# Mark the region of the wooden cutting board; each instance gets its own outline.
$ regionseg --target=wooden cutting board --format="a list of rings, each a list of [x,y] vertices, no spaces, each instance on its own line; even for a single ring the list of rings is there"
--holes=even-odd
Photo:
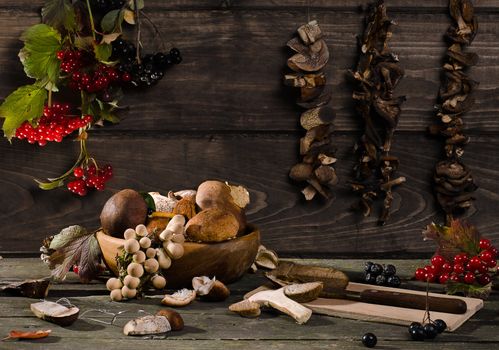
[[[311,302],[302,304],[318,314],[353,319],[403,325],[407,326],[414,322],[422,322],[425,312],[424,310],[413,309],[373,304],[343,299],[339,299],[320,298]],[[453,332],[483,307],[483,300],[480,299],[452,296],[434,293],[429,293],[430,296],[461,299],[467,303],[467,312],[463,314],[454,314],[438,312],[431,312],[431,319],[441,319],[445,321],[448,327],[448,331]],[[347,287],[347,291],[358,292],[368,289],[385,290],[389,291],[421,295],[425,295],[425,292],[363,284],[350,282]],[[253,294],[258,291],[270,289],[266,286],[263,286],[247,294],[248,295]]]

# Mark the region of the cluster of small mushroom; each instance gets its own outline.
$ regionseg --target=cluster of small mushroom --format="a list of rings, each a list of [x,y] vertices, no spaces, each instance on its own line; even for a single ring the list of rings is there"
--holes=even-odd
[[[335,113],[331,107],[327,106],[331,99],[331,89],[326,85],[327,79],[326,75],[322,70],[329,60],[329,51],[318,23],[314,20],[297,28],[297,36],[288,41],[287,46],[296,53],[288,59],[287,65],[294,72],[284,75],[284,85],[300,89],[299,97],[296,102],[301,107],[306,109],[300,117],[300,123],[307,133],[300,139],[300,151],[301,161],[291,168],[289,177],[296,182],[306,184],[302,191],[306,200],[312,200],[318,192],[324,198],[330,197],[330,189],[339,182],[333,164],[337,161],[334,156],[335,148],[332,142],[333,124]]]
[[[124,299],[131,299],[137,297],[144,288],[147,285],[160,290],[165,288],[166,284],[166,279],[160,275],[160,269],[163,270],[170,268],[172,261],[181,258],[184,253],[183,244],[185,240],[184,233],[185,218],[181,215],[175,215],[169,222],[165,229],[160,233],[161,247],[155,248],[145,225],[141,224],[134,229],[130,228],[124,232],[125,243],[124,244],[124,261],[129,263],[125,266],[119,263],[120,273],[120,278],[110,278],[105,285],[110,292],[111,301],[120,301]]]

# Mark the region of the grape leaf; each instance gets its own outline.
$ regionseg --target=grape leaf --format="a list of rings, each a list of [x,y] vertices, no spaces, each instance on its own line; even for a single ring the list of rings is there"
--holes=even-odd
[[[43,22],[51,26],[60,30],[64,28],[68,31],[72,32],[76,31],[77,27],[76,17],[74,8],[72,5],[70,0],[45,0],[45,5],[42,9],[41,13]]]
[[[119,10],[114,10],[110,11],[102,18],[101,23],[101,27],[104,32],[108,33],[117,32],[121,32],[121,24],[123,21],[124,16],[124,12],[122,10],[118,9]]]
[[[49,267],[53,269],[52,276],[57,280],[64,280],[70,268],[74,265],[79,265],[79,276],[83,283],[87,283],[97,276],[99,272],[99,264],[101,260],[101,250],[93,232],[88,232],[83,226],[74,225],[63,229],[57,236],[56,234],[50,243],[49,249],[55,251],[48,257]]]
[[[57,58],[56,54],[62,47],[60,33],[55,29],[45,24],[38,24],[29,28],[22,34],[21,39],[24,43],[24,47],[19,51],[19,56],[27,76],[38,80],[45,79],[49,82],[56,83],[59,75],[60,62]]]
[[[452,260],[455,255],[464,252],[472,256],[479,254],[479,242],[480,236],[476,227],[465,221],[457,219],[451,221],[451,226],[443,226],[433,223],[427,226],[422,232],[424,240],[434,240],[438,245],[436,254],[441,255],[448,260]]]
[[[94,46],[94,51],[95,57],[98,61],[103,62],[107,62],[109,59],[112,53],[112,48],[111,44],[107,43],[103,43],[95,45]]]
[[[19,88],[5,98],[4,102],[0,106],[0,117],[5,118],[3,125],[3,131],[5,136],[10,140],[14,135],[17,128],[25,121],[30,121],[42,115],[45,101],[47,97],[47,91],[43,88],[36,85],[26,85]]]

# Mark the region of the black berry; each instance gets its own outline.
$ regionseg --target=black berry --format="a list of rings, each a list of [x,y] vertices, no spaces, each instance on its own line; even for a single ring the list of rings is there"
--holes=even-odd
[[[438,334],[437,328],[433,325],[434,324],[429,323],[424,326],[424,333],[426,338],[429,339],[434,339]]]
[[[395,275],[396,276],[389,276],[386,281],[389,286],[392,287],[396,288],[400,286],[401,282],[400,278],[399,277]]]
[[[378,275],[382,273],[383,271],[383,267],[379,264],[376,263],[372,265],[369,272],[375,275]]]
[[[412,340],[419,341],[423,341],[425,338],[425,332],[423,327],[420,323],[416,322],[413,322],[409,327],[409,329],[408,330]]]
[[[369,273],[368,272],[365,276],[365,282],[369,284],[375,284],[376,282],[376,275]]]
[[[367,333],[363,335],[362,340],[363,345],[369,348],[374,348],[377,343],[377,337],[372,333]]]
[[[385,266],[383,273],[386,276],[394,276],[396,273],[396,269],[394,265],[390,264],[389,264]]]
[[[373,262],[369,261],[365,263],[364,270],[367,273],[369,273],[372,265],[373,265]]]
[[[436,319],[438,320],[433,321],[433,324],[437,330],[438,333],[441,333],[445,331],[447,327],[447,325],[444,320],[440,319]]]
[[[385,285],[387,281],[385,276],[383,275],[378,275],[376,278],[376,282],[375,280],[376,285]]]

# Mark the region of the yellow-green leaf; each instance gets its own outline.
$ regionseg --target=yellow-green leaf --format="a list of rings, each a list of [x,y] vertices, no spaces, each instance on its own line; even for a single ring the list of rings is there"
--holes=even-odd
[[[98,61],[103,62],[107,62],[109,59],[112,53],[112,48],[111,44],[106,43],[102,43],[100,44],[94,45],[94,51],[95,57]]]
[[[58,81],[60,62],[57,58],[57,53],[62,47],[60,33],[55,29],[45,24],[38,24],[29,28],[22,34],[21,39],[24,43],[24,47],[19,51],[19,56],[25,71],[28,76],[39,80],[46,79],[54,84]]]
[[[26,85],[19,88],[9,95],[0,106],[0,117],[5,119],[3,125],[3,131],[5,136],[10,140],[14,135],[17,128],[25,121],[30,121],[41,116],[43,112],[44,103],[47,97],[47,91],[42,87],[35,85]]]

